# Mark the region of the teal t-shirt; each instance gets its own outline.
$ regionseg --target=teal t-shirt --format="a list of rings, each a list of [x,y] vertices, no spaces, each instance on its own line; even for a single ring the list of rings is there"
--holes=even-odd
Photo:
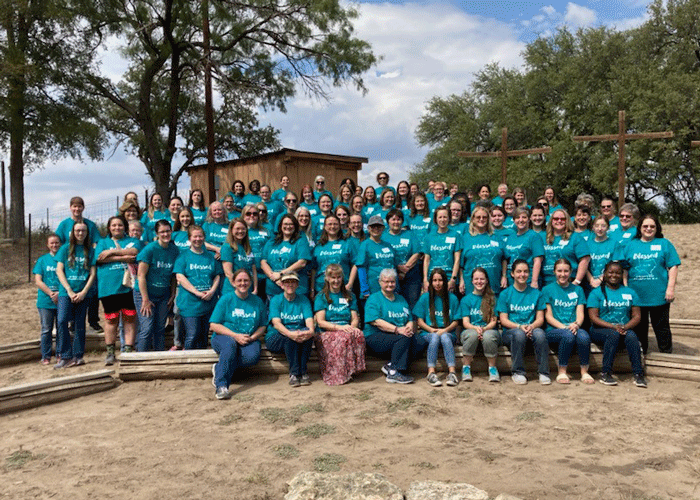
[[[246,254],[244,248],[240,244],[235,252],[228,242],[221,247],[221,262],[228,262],[232,263],[234,272],[239,269],[246,269],[253,277],[253,269],[255,266],[255,257],[253,253]],[[222,293],[225,294],[235,291],[229,280],[225,276],[221,276],[224,281]]]
[[[566,288],[562,288],[557,282],[545,286],[542,290],[542,302],[551,306],[553,315],[556,320],[566,325],[570,324],[576,321],[576,309],[579,304],[585,306],[586,302],[585,295],[581,287],[570,283]],[[554,327],[548,324],[546,328],[547,331],[555,329]]]
[[[465,294],[471,293],[473,286],[471,282],[471,274],[476,267],[482,267],[486,272],[488,276],[490,286],[496,295],[501,291],[502,263],[505,258],[504,252],[500,242],[497,239],[486,233],[473,236],[467,232],[463,236],[461,261],[465,285]]]
[[[589,271],[594,278],[601,277],[608,262],[612,261],[615,255],[618,244],[616,241],[609,237],[603,241],[599,242],[593,238],[588,240],[590,255]]]
[[[311,261],[312,255],[306,236],[302,235],[294,242],[284,240],[276,244],[274,240],[269,240],[264,247],[261,260],[265,260],[273,272],[278,272],[289,267],[291,265],[300,260]],[[308,276],[303,272],[299,271],[299,286],[297,290],[297,295],[303,295],[307,294],[309,289]],[[284,293],[283,290],[275,283],[267,279],[266,284],[266,293],[270,296]]]
[[[169,220],[169,212],[166,208],[165,210],[155,210],[152,218],[149,216],[147,211],[143,214],[140,221],[144,229],[144,233],[147,228],[150,234],[155,234],[155,224],[160,220]]]
[[[430,231],[432,220],[429,216],[424,216],[420,214],[416,214],[415,216],[411,217],[410,216],[405,219],[406,224],[412,232],[415,237],[419,242],[423,241],[425,235],[427,235]],[[422,245],[419,244],[419,250],[423,251],[422,250]]]
[[[201,226],[204,222],[206,218],[207,212],[206,208],[201,210],[190,206],[189,208],[191,211],[193,215],[194,221],[193,219],[194,224]]]
[[[55,233],[59,238],[62,244],[68,243],[71,232],[75,222],[72,218],[67,218],[62,221],[56,229]],[[87,225],[91,243],[94,245],[101,239],[101,235],[95,223],[88,219],[83,219],[83,222]]]
[[[33,269],[32,273],[40,276],[45,285],[52,291],[59,291],[59,282],[56,273],[56,262],[55,257],[48,253],[39,257]],[[36,306],[41,309],[57,309],[57,306],[43,290],[38,289]]]
[[[190,249],[181,253],[175,262],[173,270],[174,274],[183,274],[198,291],[203,292],[211,289],[215,277],[222,274],[220,262],[215,259],[210,252],[204,251],[199,254]],[[176,303],[182,317],[198,317],[208,314],[214,308],[215,298],[205,301],[195,296],[179,284]]]
[[[484,320],[481,308],[483,297],[482,295],[477,295],[472,292],[472,293],[465,295],[460,302],[459,316],[462,318],[468,317],[471,324],[475,326],[486,326],[489,322]]]
[[[459,312],[459,302],[456,296],[450,292],[448,295],[448,313],[449,315],[448,322],[445,321],[442,301],[440,297],[434,297],[435,324],[432,323],[430,312],[430,304],[429,293],[427,292],[421,295],[413,309],[412,313],[416,318],[420,318],[427,324],[436,328],[443,328],[447,326],[452,322],[460,319]]]
[[[299,203],[299,207],[303,207],[309,210],[310,216],[312,218],[316,216],[320,213],[317,203],[307,203],[303,201]]]
[[[220,247],[225,243],[227,237],[229,224],[221,224],[214,222],[205,222],[203,226],[204,233],[206,242]]]
[[[282,203],[286,195],[289,191],[288,191],[283,188],[281,188],[274,191],[271,196],[271,199],[274,200],[278,201]]]
[[[512,270],[512,264],[515,260],[520,259],[526,260],[531,269],[535,257],[544,257],[544,247],[542,238],[532,230],[529,229],[520,235],[516,233],[509,237],[505,244],[504,250],[505,256],[508,261],[508,283],[512,286],[513,279],[509,272]]]
[[[410,321],[412,317],[406,300],[400,295],[395,293],[393,302],[385,297],[380,290],[370,295],[365,305],[365,321],[364,336],[367,337],[382,331],[370,323],[378,319],[382,319],[395,326],[402,327]]]
[[[105,238],[100,240],[94,250],[92,264],[97,266],[98,296],[100,298],[125,293],[131,292],[131,288],[124,286],[122,282],[127,264],[123,262],[113,262],[101,264],[97,264],[97,259],[102,251],[116,248],[116,242],[111,238]],[[138,250],[141,243],[132,238],[125,237],[118,241],[120,248],[125,249],[133,248]]]
[[[514,227],[506,227],[504,222],[504,224],[502,227],[494,230],[493,237],[500,242],[503,248],[507,242],[514,236],[517,234]]]
[[[668,269],[681,264],[677,251],[671,242],[664,238],[656,238],[648,243],[634,237],[622,250],[623,259],[628,267],[628,286],[636,292],[640,300],[639,305],[643,307],[651,307],[666,304],[665,293],[668,283]]]
[[[362,209],[362,214],[364,219],[368,221],[371,216],[375,215],[379,215],[379,211],[382,209],[378,203],[373,203],[375,204],[371,204],[365,205]]]
[[[400,233],[396,234],[386,231],[382,234],[382,239],[388,243],[393,248],[399,263],[404,264],[408,261],[413,254],[422,252],[418,245],[420,245],[412,231],[408,229],[403,229]]]
[[[325,320],[331,323],[342,325],[350,325],[352,318],[352,311],[358,312],[357,300],[354,295],[350,292],[351,297],[349,300],[340,293],[329,292],[330,302],[324,293],[318,293],[315,298],[314,303],[314,311],[317,312],[321,310],[325,310]]]
[[[72,266],[69,262],[69,243],[62,246],[56,254],[55,261],[64,263],[64,272],[69,285],[73,292],[78,293],[82,291],[86,284],[89,277],[93,250],[89,248],[86,256],[84,245],[76,245],[75,250],[75,258]],[[68,297],[68,292],[59,281],[59,296]],[[88,267],[84,267],[87,261]]]
[[[190,248],[189,236],[187,231],[176,231],[172,233],[172,240],[175,244],[180,252],[182,252]]]
[[[261,195],[257,194],[247,193],[249,194],[244,195],[241,201],[241,205],[243,206],[256,204],[262,201]],[[235,201],[234,204],[235,206]]]
[[[460,235],[452,229],[448,228],[445,233],[434,231],[429,232],[424,239],[423,250],[425,254],[430,256],[430,261],[427,274],[429,276],[434,269],[440,269],[444,270],[447,276],[448,280],[452,278],[452,272],[456,257],[455,253],[462,250]],[[458,280],[458,275],[454,277]]]
[[[510,321],[520,324],[531,324],[535,319],[537,311],[546,309],[545,305],[541,300],[541,292],[538,290],[529,286],[522,292],[518,291],[514,286],[510,286],[501,292],[497,300],[496,309],[497,314],[504,313],[508,314]]]
[[[639,298],[635,291],[630,288],[621,285],[617,290],[606,287],[604,296],[602,286],[594,289],[588,297],[587,308],[597,308],[599,312],[599,317],[603,320],[613,324],[625,325],[630,319],[632,312],[632,306],[639,306]]]
[[[583,238],[576,237],[572,236],[569,240],[563,240],[560,235],[554,237],[552,244],[544,243],[544,252],[545,252],[542,269],[542,274],[545,286],[556,281],[554,273],[554,265],[557,260],[561,258],[566,258],[570,263],[572,267],[571,272],[571,278],[575,277],[577,272],[579,261],[590,254],[588,244]]]
[[[210,317],[210,323],[214,323],[221,324],[235,333],[247,335],[251,335],[260,327],[267,325],[268,321],[267,314],[267,310],[264,303],[257,295],[249,294],[246,299],[242,299],[234,293],[229,293],[222,296],[218,301]]]
[[[324,246],[316,245],[313,250],[313,265],[316,269],[315,286],[317,292],[323,288],[326,268],[330,264],[339,264],[343,271],[346,284],[349,277],[352,264],[351,248],[346,240],[337,240],[335,241],[328,241]]]
[[[392,246],[383,240],[378,243],[369,238],[361,243],[355,260],[355,264],[358,268],[363,267],[367,270],[368,282],[371,294],[380,291],[380,286],[378,280],[381,271],[388,268],[395,269],[400,263]]]
[[[283,325],[291,331],[306,330],[306,320],[313,317],[312,308],[309,299],[302,295],[296,294],[294,299],[290,301],[286,299],[283,292],[270,298],[269,313],[270,322],[266,336],[266,342],[269,342],[273,335],[278,332],[272,323],[272,318],[279,318]]]
[[[172,241],[164,248],[157,242],[150,243],[140,251],[137,257],[137,262],[142,262],[149,265],[148,272],[146,276],[147,286],[147,290],[149,297],[160,298],[170,294],[171,289],[170,287],[174,264],[180,252]],[[138,277],[135,284],[135,288],[138,289]]]
[[[250,245],[255,259],[255,265],[259,268],[264,246],[272,236],[271,232],[264,228],[259,229],[249,228],[248,232]]]

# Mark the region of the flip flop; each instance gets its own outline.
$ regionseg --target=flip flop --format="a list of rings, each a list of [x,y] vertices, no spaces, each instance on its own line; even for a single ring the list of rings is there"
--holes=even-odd
[[[595,381],[591,375],[587,373],[581,376],[581,382],[588,384],[593,384]]]
[[[556,378],[556,382],[562,384],[570,384],[570,378],[565,374],[558,374]]]

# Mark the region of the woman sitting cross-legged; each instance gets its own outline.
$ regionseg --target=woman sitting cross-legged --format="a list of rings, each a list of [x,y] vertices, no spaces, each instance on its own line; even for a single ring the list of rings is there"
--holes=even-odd
[[[405,373],[408,368],[409,361],[413,359],[425,349],[428,343],[423,335],[414,335],[414,327],[411,314],[406,301],[401,295],[395,293],[397,278],[396,269],[385,268],[379,274],[380,291],[373,293],[367,300],[365,307],[365,342],[370,351],[380,356],[389,355],[391,361],[382,367],[382,371],[386,376],[386,382],[405,384],[412,383],[414,379]]]
[[[365,370],[365,342],[363,332],[358,329],[359,320],[357,299],[352,292],[346,289],[342,266],[334,263],[326,265],[324,276],[324,285],[321,291],[316,295],[314,303],[315,317],[320,331],[315,338],[321,369],[322,378],[327,385],[340,385],[350,381],[353,375]]]
[[[268,349],[273,352],[285,352],[289,365],[289,384],[293,387],[310,384],[307,367],[312,345],[314,333],[314,323],[311,305],[307,297],[296,293],[299,286],[299,277],[294,271],[281,275],[278,281],[284,293],[275,295],[271,298],[269,308],[270,326],[265,338],[265,342]]]
[[[431,271],[428,281],[428,291],[422,294],[413,310],[418,327],[427,334],[429,341],[427,352],[427,359],[428,369],[427,380],[430,385],[435,387],[443,385],[436,373],[436,366],[439,349],[442,346],[449,372],[446,381],[447,386],[455,386],[460,382],[456,374],[454,345],[457,341],[455,332],[459,324],[459,302],[455,295],[448,291],[448,276],[442,268],[435,268]]]
[[[624,341],[634,375],[635,385],[643,388],[647,387],[641,356],[641,345],[633,329],[637,326],[641,318],[641,309],[638,305],[639,299],[635,291],[628,287],[622,285],[623,271],[622,264],[612,260],[604,268],[602,284],[592,291],[588,299],[588,312],[591,322],[590,335],[592,340],[599,344],[603,344],[603,360],[600,381],[605,385],[617,385],[617,381],[612,375],[613,362],[620,340]]]
[[[234,291],[221,297],[215,307],[210,319],[210,329],[213,333],[211,340],[212,347],[219,355],[219,361],[212,366],[213,376],[213,383],[216,388],[216,399],[229,399],[231,395],[228,389],[235,371],[241,367],[253,366],[259,361],[261,347],[260,340],[265,334],[267,327],[267,310],[262,300],[257,296],[250,293],[252,286],[252,279],[248,270],[241,268],[234,272],[232,279]]]

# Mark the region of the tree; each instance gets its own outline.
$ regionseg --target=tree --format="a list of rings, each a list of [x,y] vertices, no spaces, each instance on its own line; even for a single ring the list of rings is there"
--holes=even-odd
[[[10,212],[10,233],[13,238],[24,236],[24,173],[42,166],[45,161],[65,156],[80,157],[84,151],[92,158],[99,158],[104,144],[101,129],[92,118],[96,105],[95,101],[81,90],[79,79],[84,68],[89,64],[93,54],[84,40],[80,26],[64,0],[5,0],[0,7],[0,56],[2,60],[0,67],[0,148],[9,151],[9,163],[11,203]]]
[[[122,49],[130,68],[116,85],[93,68],[88,78],[95,92],[109,103],[105,126],[144,163],[157,191],[167,195],[173,191],[180,176],[187,167],[206,158],[202,94],[204,62],[210,58],[218,104],[215,110],[216,157],[221,159],[256,154],[279,146],[278,133],[272,126],[259,127],[257,109],[285,109],[285,100],[294,95],[298,87],[315,98],[328,99],[330,85],[352,84],[359,90],[366,91],[361,75],[377,62],[367,43],[354,37],[351,21],[358,15],[354,9],[342,7],[338,0],[212,0],[205,4],[210,6],[210,49],[207,55],[202,38],[200,3],[187,0],[136,0],[129,2],[106,0],[101,2],[83,1],[82,10],[98,37],[118,36],[125,43]],[[174,162],[183,161],[173,173]]]

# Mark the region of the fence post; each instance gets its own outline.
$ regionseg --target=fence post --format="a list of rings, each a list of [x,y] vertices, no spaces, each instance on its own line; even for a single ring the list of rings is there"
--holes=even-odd
[[[0,162],[2,177],[1,187],[2,191],[2,205],[3,227],[3,235],[6,239],[8,237],[7,228],[7,220],[6,197],[6,191],[5,168],[5,161]]]
[[[32,255],[31,248],[31,243],[32,225],[31,221],[32,217],[30,212],[28,219],[28,234],[27,239],[28,245],[28,249],[27,253],[28,257],[28,283],[32,282],[31,281],[32,261],[31,253]]]
[[[47,206],[46,211],[46,227],[50,230],[49,213],[49,209]]]
[[[115,213],[119,214],[119,206],[120,208],[119,200],[119,196],[117,196],[116,199],[116,209]]]

